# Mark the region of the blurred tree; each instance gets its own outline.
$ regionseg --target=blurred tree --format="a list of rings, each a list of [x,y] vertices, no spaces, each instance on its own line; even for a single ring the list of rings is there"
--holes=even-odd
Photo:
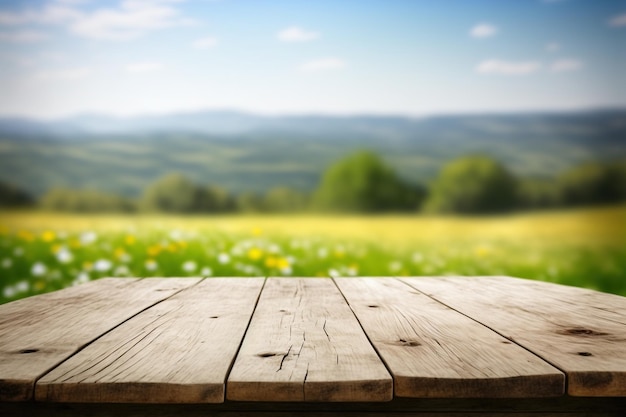
[[[531,209],[557,207],[563,204],[561,192],[557,185],[553,179],[522,179],[519,184],[517,201],[520,208]]]
[[[39,201],[40,206],[45,209],[56,211],[91,212],[130,212],[136,210],[136,205],[132,200],[113,194],[105,193],[94,190],[74,190],[62,188],[53,188],[46,193]]]
[[[143,210],[176,213],[199,213],[222,212],[234,209],[234,203],[230,195],[222,188],[215,186],[199,186],[194,183],[183,175],[179,173],[170,173],[160,178],[146,188],[142,196],[140,205]]]
[[[237,210],[241,212],[248,213],[258,213],[264,211],[264,204],[263,197],[257,193],[251,192],[243,192],[236,197],[236,201],[235,205]]]
[[[12,208],[32,206],[34,203],[34,198],[27,193],[11,184],[0,182],[0,208]]]
[[[620,161],[612,164],[592,163],[583,164],[568,171],[559,177],[557,181],[566,205],[583,205],[609,203],[623,201],[626,196],[626,162]]]
[[[232,197],[227,191],[220,187],[216,186],[205,186],[203,187],[197,187],[194,206],[194,211],[203,212],[225,212],[234,210],[235,206],[235,203]]]
[[[505,167],[489,157],[483,156],[469,156],[456,159],[444,166],[431,188],[429,197],[426,203],[426,209],[429,211],[445,213],[465,213],[472,214],[502,212],[510,210],[515,207],[517,194],[517,181],[513,175],[507,171]]]
[[[615,162],[610,165],[611,177],[614,178],[613,186],[611,191],[617,200],[622,202],[626,201],[626,158]]]
[[[307,195],[296,190],[286,187],[276,187],[269,190],[265,195],[263,199],[263,207],[266,211],[273,212],[294,212],[303,211],[307,208],[309,199]]]
[[[359,212],[367,213],[387,211],[412,210],[417,209],[423,198],[424,192],[417,187],[411,187],[399,179],[391,168],[385,165],[373,152],[361,151],[344,158],[327,169],[314,196],[313,204],[315,208],[326,211]]]
[[[180,173],[171,173],[163,176],[150,185],[145,189],[140,202],[141,209],[147,211],[153,211],[183,213],[190,213],[196,210],[197,186]]]

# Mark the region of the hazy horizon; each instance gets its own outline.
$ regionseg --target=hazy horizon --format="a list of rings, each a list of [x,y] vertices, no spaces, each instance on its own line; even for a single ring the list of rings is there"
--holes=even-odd
[[[0,120],[30,120],[40,122],[49,122],[64,121],[84,117],[101,117],[122,120],[138,118],[146,118],[164,116],[180,116],[207,113],[221,113],[234,114],[252,117],[271,118],[344,118],[392,118],[411,119],[415,120],[444,117],[482,117],[552,115],[566,115],[611,112],[621,112],[626,111],[626,104],[622,106],[597,106],[591,107],[569,108],[514,110],[489,110],[437,112],[420,114],[416,114],[396,112],[336,112],[312,111],[294,112],[267,112],[235,108],[214,108],[178,109],[163,111],[149,111],[126,114],[117,114],[113,112],[87,110],[63,115],[51,116],[34,116],[10,114],[0,114]]]

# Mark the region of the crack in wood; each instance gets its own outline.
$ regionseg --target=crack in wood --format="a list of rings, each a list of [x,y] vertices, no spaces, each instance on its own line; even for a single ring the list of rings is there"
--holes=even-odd
[[[283,356],[280,362],[279,367],[276,372],[278,372],[282,370],[283,364],[285,360],[290,353],[293,346],[294,345],[291,345],[288,350]]]

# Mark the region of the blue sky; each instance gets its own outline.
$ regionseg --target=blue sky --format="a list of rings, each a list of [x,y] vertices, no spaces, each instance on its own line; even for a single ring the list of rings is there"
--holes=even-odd
[[[50,118],[93,112],[126,115],[212,109],[234,109],[266,114],[322,113],[327,114],[402,114],[419,116],[446,113],[551,111],[626,106],[626,0],[517,0],[361,1],[165,0],[46,0],[0,1],[0,115]]]

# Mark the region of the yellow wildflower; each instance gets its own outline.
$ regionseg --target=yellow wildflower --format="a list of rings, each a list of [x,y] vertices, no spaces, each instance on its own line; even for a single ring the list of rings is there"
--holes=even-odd
[[[56,236],[55,232],[50,230],[46,230],[48,231],[43,232],[41,236],[41,239],[45,242],[51,242],[55,240]]]
[[[136,241],[136,240],[135,236],[131,235],[127,235],[125,238],[125,244],[129,246],[134,244]]]
[[[251,231],[252,235],[255,236],[260,236],[263,232],[263,230],[262,229],[258,227],[254,227]]]
[[[254,261],[258,260],[262,257],[263,253],[263,252],[261,249],[254,247],[248,251],[248,258]]]
[[[125,254],[126,253],[124,249],[125,248],[119,247],[117,248],[116,248],[114,252],[114,256],[119,259],[120,258],[122,258]]]
[[[158,245],[152,245],[147,248],[147,252],[150,257],[156,257],[161,251],[161,247]]]
[[[56,254],[61,250],[62,246],[63,245],[57,244],[56,244],[51,247],[51,252],[54,254]]]
[[[290,266],[289,261],[285,258],[279,258],[278,260],[277,258],[276,266],[278,269],[282,269],[287,268]]]
[[[20,230],[18,233],[18,237],[23,240],[27,241],[31,241],[34,239],[34,235],[30,231],[24,230]]]
[[[265,266],[268,268],[272,268],[276,267],[277,263],[278,263],[278,259],[272,256],[269,257],[265,259]]]

